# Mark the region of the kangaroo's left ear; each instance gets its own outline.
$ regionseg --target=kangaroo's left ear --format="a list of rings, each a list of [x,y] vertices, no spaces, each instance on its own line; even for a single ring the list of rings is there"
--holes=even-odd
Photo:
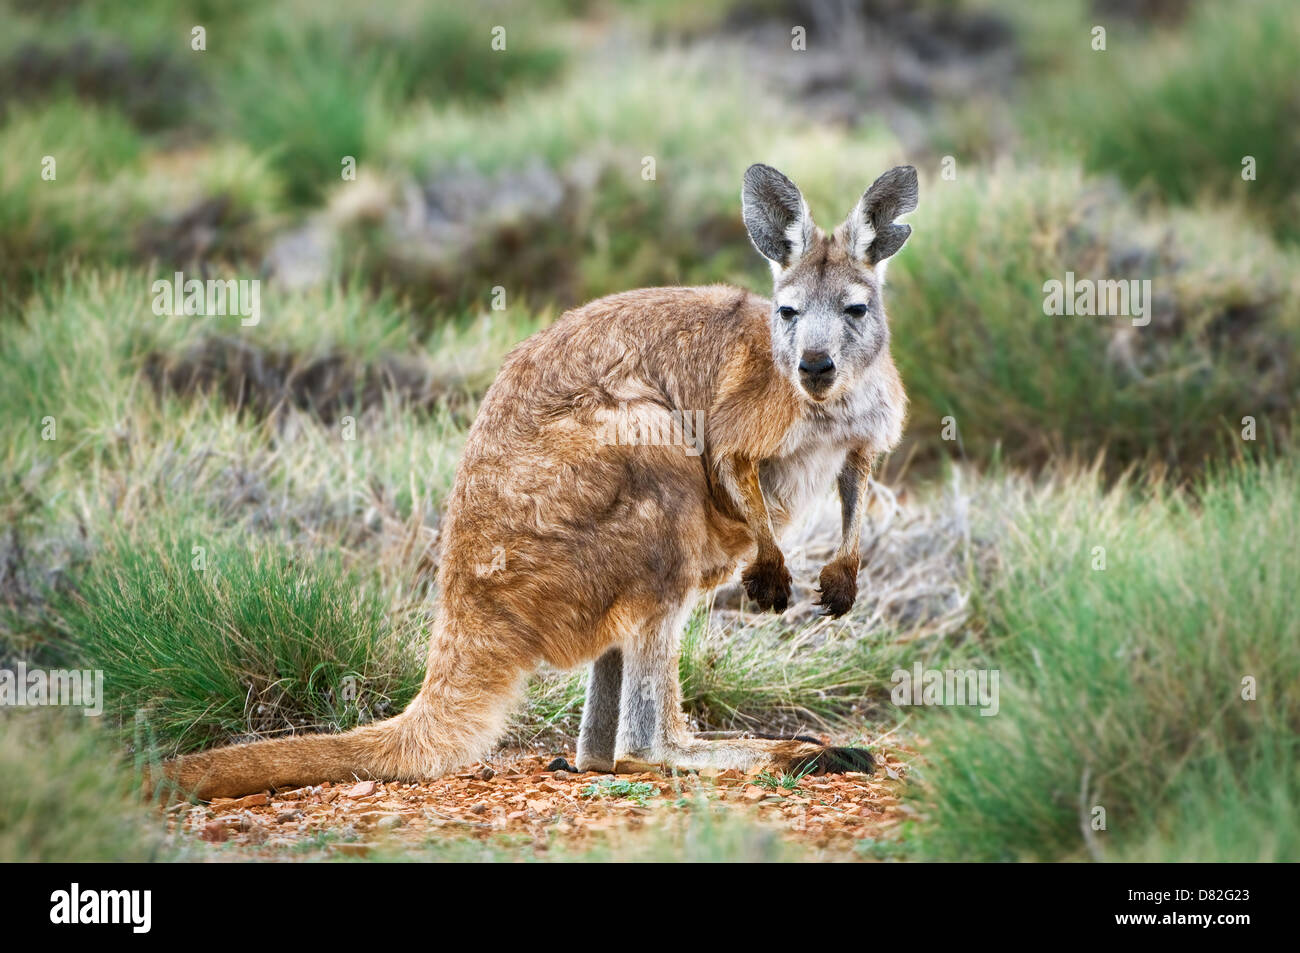
[[[911,166],[898,166],[882,174],[864,194],[843,225],[845,245],[852,257],[883,274],[883,263],[901,249],[911,233],[911,226],[904,224],[895,224],[895,219],[914,210],[918,203],[918,184],[916,170]]]
[[[742,191],[743,219],[754,247],[771,262],[775,274],[790,267],[802,257],[814,240],[815,227],[804,198],[793,182],[775,168],[762,164],[753,164],[745,172]]]

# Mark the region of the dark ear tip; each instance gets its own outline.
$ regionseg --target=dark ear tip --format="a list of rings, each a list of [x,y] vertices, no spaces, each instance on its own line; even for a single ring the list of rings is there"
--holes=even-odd
[[[916,189],[918,182],[917,169],[911,165],[902,165],[894,168],[891,172],[891,176],[895,178],[900,184],[912,189]]]
[[[872,184],[865,194],[880,196],[901,192],[905,195],[910,192],[913,196],[918,192],[918,179],[916,167],[910,165],[900,165],[883,172]]]

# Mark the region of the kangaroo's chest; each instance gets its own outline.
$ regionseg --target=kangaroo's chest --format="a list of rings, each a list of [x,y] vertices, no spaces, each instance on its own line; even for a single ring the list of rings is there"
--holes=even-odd
[[[843,466],[853,439],[851,428],[832,420],[809,420],[796,425],[773,457],[764,460],[760,468],[760,482],[774,522],[780,526],[788,525],[812,500],[829,491]]]
[[[864,446],[870,453],[887,449],[897,441],[897,433],[901,428],[901,413],[868,387],[841,403],[798,421],[791,429],[774,455],[764,461],[760,469],[760,481],[775,523],[786,526],[809,503],[832,487],[844,464],[851,446]]]

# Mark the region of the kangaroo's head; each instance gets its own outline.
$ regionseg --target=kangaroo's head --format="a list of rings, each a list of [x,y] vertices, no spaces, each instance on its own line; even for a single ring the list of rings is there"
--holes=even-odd
[[[901,165],[881,175],[864,194],[842,225],[829,237],[815,225],[800,191],[786,176],[770,166],[755,163],[745,173],[742,197],[744,221],[754,246],[772,265],[775,278],[771,320],[773,355],[778,369],[789,377],[809,400],[819,403],[837,399],[850,391],[886,348],[889,334],[881,297],[886,261],[903,246],[911,232],[910,225],[894,223],[896,218],[915,209],[919,198],[915,168]]]

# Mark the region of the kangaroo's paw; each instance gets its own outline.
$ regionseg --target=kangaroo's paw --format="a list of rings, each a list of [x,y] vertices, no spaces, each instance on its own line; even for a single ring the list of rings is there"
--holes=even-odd
[[[858,592],[857,577],[857,559],[846,559],[834,560],[822,569],[819,578],[820,593],[817,605],[824,609],[824,615],[832,617],[841,617],[852,608]]]
[[[778,613],[782,612],[788,607],[792,586],[792,578],[783,561],[757,561],[744,570],[741,580],[748,595],[763,610],[771,609]]]

